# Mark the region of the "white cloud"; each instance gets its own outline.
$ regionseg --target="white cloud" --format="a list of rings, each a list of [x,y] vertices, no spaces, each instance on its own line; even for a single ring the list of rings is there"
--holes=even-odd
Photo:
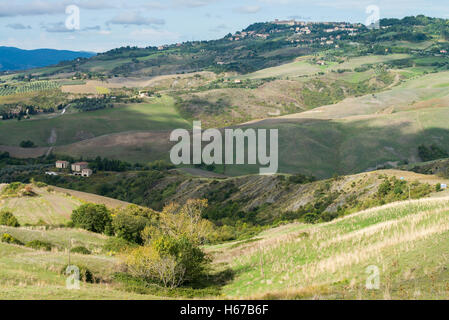
[[[132,32],[131,31],[131,36],[136,37],[143,38],[141,37],[148,38],[149,38],[157,40],[175,40],[179,38],[181,36],[177,33],[172,32],[165,30],[159,30],[151,28],[144,28],[142,29],[136,30]]]
[[[119,14],[107,22],[107,24],[126,25],[140,25],[138,26],[147,25],[153,25],[151,24],[162,25],[166,23],[163,19],[155,18],[148,18],[141,15],[140,13],[136,12],[124,12]]]
[[[30,16],[64,14],[65,10],[68,5],[76,5],[83,9],[94,10],[100,10],[118,7],[117,5],[110,1],[104,0],[75,0],[53,1],[33,0],[26,3],[17,4],[10,1],[0,1],[0,17]]]
[[[197,7],[206,6],[217,0],[172,0],[173,2],[173,6],[176,7],[186,7],[193,8]]]
[[[52,33],[65,33],[72,32],[76,31],[72,29],[68,29],[64,23],[60,22],[58,23],[54,23],[46,24],[42,23],[41,25],[43,29],[47,32]]]
[[[25,30],[32,29],[30,25],[26,26],[20,23],[14,23],[6,25],[6,27],[16,30]]]
[[[245,14],[253,14],[258,12],[262,9],[261,8],[260,6],[242,6],[233,9],[233,12]]]

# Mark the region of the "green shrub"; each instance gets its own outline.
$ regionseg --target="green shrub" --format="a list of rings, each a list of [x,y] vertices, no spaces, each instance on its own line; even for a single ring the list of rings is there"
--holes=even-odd
[[[317,213],[311,212],[306,214],[303,217],[304,222],[313,224],[317,222],[320,216]]]
[[[76,247],[75,247],[70,250],[72,253],[76,253],[86,255],[90,255],[91,253],[91,251],[86,248],[82,246],[78,246]]]
[[[184,298],[192,299],[195,298],[217,296],[221,294],[221,289],[222,283],[217,284],[213,283],[207,286],[193,287],[186,287],[168,288],[157,285],[158,284],[149,283],[144,280],[125,273],[117,273],[113,275],[114,282],[120,284],[122,289],[128,292],[135,292],[133,293],[152,295],[161,297]],[[226,270],[224,273],[230,274],[224,277],[220,274],[214,277],[214,276],[208,278],[211,282],[215,280],[214,278],[222,277],[226,280],[232,278],[232,273]]]
[[[201,250],[201,246],[211,233],[212,229],[210,222],[201,218],[207,206],[207,200],[190,199],[183,206],[175,204],[167,205],[162,212],[158,214],[158,224],[146,227],[142,233],[142,237],[145,241],[146,245],[132,250],[122,257],[131,275],[172,288],[177,287],[186,282],[194,281],[204,274],[210,261],[206,254]]]
[[[68,228],[74,228],[75,226],[74,222],[72,221],[68,221],[65,226]]]
[[[441,190],[441,183],[437,183],[435,187],[436,192],[442,191]]]
[[[163,237],[153,240],[151,245],[154,247],[161,257],[173,257],[183,270],[184,274],[184,279],[187,281],[191,281],[196,279],[204,273],[208,260],[204,252],[189,239],[184,237],[178,239],[168,236],[163,236]]]
[[[21,141],[20,143],[20,147],[23,148],[33,148],[37,146],[34,144],[35,143],[29,140],[25,140],[27,141]]]
[[[4,235],[3,233],[1,240],[2,242],[10,244],[23,245],[23,243],[19,240],[15,238],[9,234],[5,233]]]
[[[19,192],[26,186],[22,183],[18,182],[13,182],[4,187],[2,191],[2,194],[8,196],[14,196],[19,194]]]
[[[137,246],[135,243],[132,243],[124,239],[115,237],[110,237],[106,242],[103,248],[103,251],[109,253],[115,254],[116,253],[120,253],[128,249],[133,248]]]
[[[313,176],[307,176],[299,173],[289,177],[288,180],[291,183],[300,184],[304,184],[316,181],[316,178]]]
[[[143,244],[143,240],[141,235],[143,230],[148,226],[154,225],[157,220],[157,213],[151,209],[140,207],[135,205],[131,205],[126,208],[122,208],[117,210],[113,215],[112,226],[113,231],[117,237],[124,239],[130,242],[134,242],[138,244]]]
[[[41,188],[47,187],[47,184],[43,182],[39,182],[39,181],[35,183],[36,187]]]
[[[19,227],[20,225],[17,219],[11,212],[7,211],[1,211],[0,214],[0,225],[3,225],[13,227]]]
[[[75,227],[81,228],[90,231],[98,233],[103,233],[111,229],[111,218],[109,210],[103,205],[90,204],[86,204],[81,206],[77,209],[73,211],[71,218],[73,222]]]
[[[51,251],[52,247],[52,244],[50,243],[39,240],[34,240],[26,243],[25,246],[36,250],[40,250]]]
[[[208,260],[202,250],[186,238],[175,239],[169,236],[165,236],[152,240],[150,245],[139,247],[133,250],[126,256],[124,261],[131,275],[144,279],[148,281],[157,283],[169,288],[175,288],[187,281],[193,281],[202,275],[205,270]]]

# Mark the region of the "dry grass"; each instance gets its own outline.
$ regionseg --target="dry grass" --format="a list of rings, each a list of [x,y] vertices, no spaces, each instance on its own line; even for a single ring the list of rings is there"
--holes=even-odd
[[[226,257],[238,274],[236,280],[225,289],[230,296],[258,298],[308,298],[356,295],[361,293],[363,298],[369,293],[362,287],[365,280],[365,268],[369,265],[376,265],[383,273],[382,294],[376,293],[377,298],[399,298],[411,295],[410,288],[401,293],[397,291],[398,286],[403,285],[404,278],[410,277],[410,270],[414,270],[423,277],[421,287],[424,291],[432,280],[425,272],[432,274],[441,272],[441,264],[429,261],[411,260],[410,255],[438,255],[438,250],[447,250],[449,243],[444,240],[449,231],[449,197],[440,198],[411,201],[390,204],[377,208],[367,210],[323,224],[307,227],[295,225],[296,230],[280,236],[266,238],[262,240],[250,243],[230,252]],[[430,250],[421,251],[431,243],[436,243]],[[447,285],[448,278],[443,278],[442,286]],[[444,292],[439,289],[438,294]]]

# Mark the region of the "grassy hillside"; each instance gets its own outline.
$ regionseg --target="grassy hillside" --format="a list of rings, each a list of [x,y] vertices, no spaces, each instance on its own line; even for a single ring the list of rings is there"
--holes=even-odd
[[[0,299],[84,299],[88,300],[97,299],[150,299],[155,297],[120,291],[118,287],[109,284],[112,269],[115,264],[115,258],[100,255],[96,256],[89,256],[74,254],[71,255],[71,261],[77,265],[88,265],[90,269],[103,279],[104,283],[96,284],[82,283],[80,290],[66,290],[66,276],[59,272],[68,263],[68,256],[67,252],[41,252],[29,248],[0,243]]]
[[[152,130],[157,131],[175,128],[184,128],[188,127],[188,123],[179,116],[173,105],[173,100],[169,97],[162,97],[148,103],[120,106],[116,106],[112,109],[106,109],[88,112],[69,113],[61,116],[49,119],[45,118],[18,122],[14,120],[0,122],[0,144],[18,146],[22,140],[32,139],[37,146],[62,145],[68,144],[82,140],[119,132],[142,130]],[[54,138],[50,139],[53,134]]]
[[[35,224],[42,221],[48,224],[63,224],[69,221],[72,211],[81,205],[82,201],[62,193],[56,192],[47,187],[41,188],[33,187],[33,191],[37,195],[33,196],[24,196],[14,195],[10,196],[4,194],[0,195],[0,210],[7,210],[13,213],[18,219],[20,224]]]
[[[449,221],[449,197],[442,197],[393,203],[352,214],[327,223],[311,224],[294,223],[267,230],[250,239],[209,246],[205,248],[213,257],[214,269],[221,270],[231,268],[233,276],[221,289],[220,298],[295,299],[448,299],[448,281],[447,258],[443,253],[448,251]],[[0,243],[0,298],[17,299],[153,299],[152,295],[135,293],[134,291],[148,292],[144,287],[123,287],[113,275],[119,270],[116,257],[105,255],[103,247],[108,237],[74,229],[48,229],[0,227],[1,234],[6,232],[23,241],[36,240],[51,242],[53,246],[52,252],[39,251],[16,245]],[[71,263],[88,267],[99,281],[98,283],[81,283],[81,290],[66,290],[65,285],[66,277],[59,272],[68,261],[67,249],[70,242],[74,245],[81,245],[91,249],[92,255],[71,254]],[[379,289],[366,289],[366,283],[372,266],[379,269]]]
[[[25,196],[17,194],[8,194],[4,192],[7,185],[0,185],[0,211],[5,210],[9,211],[15,215],[22,226],[28,224],[33,225],[38,224],[57,225],[65,224],[69,221],[73,210],[77,208],[84,203],[88,202],[102,204],[112,208],[125,206],[129,204],[117,200],[90,194],[52,187],[38,187],[35,185],[31,185],[34,196]]]
[[[437,184],[449,183],[447,179],[441,177],[397,170],[381,170],[353,175],[335,177],[330,179],[310,182],[306,177],[299,175],[277,175],[271,176],[249,175],[232,178],[202,174],[201,170],[179,170],[117,173],[98,173],[87,180],[74,177],[51,177],[44,175],[34,177],[50,184],[77,189],[81,191],[95,193],[149,207],[155,210],[161,210],[166,203],[184,203],[191,199],[208,199],[209,207],[203,215],[219,226],[223,225],[235,227],[237,232],[230,235],[233,239],[243,237],[261,226],[266,227],[281,221],[291,221],[295,219],[319,221],[328,221],[342,215],[378,205],[409,198],[415,199],[435,194]],[[444,195],[446,191],[439,191],[438,195]]]
[[[328,223],[311,226],[300,224],[288,225],[268,231],[247,243],[243,242],[225,247],[209,248],[214,252],[217,262],[228,262],[236,272],[236,279],[224,288],[225,295],[230,297],[253,298],[295,299],[300,298],[361,299],[448,299],[449,272],[447,268],[448,258],[440,253],[448,251],[449,219],[449,197],[439,199],[419,200],[392,204],[354,214]],[[377,290],[368,290],[365,285],[370,272],[366,272],[368,265],[378,267],[381,287]]]
[[[319,177],[331,177],[334,173],[345,174],[360,172],[378,166],[396,165],[406,161],[410,163],[418,161],[417,149],[418,145],[435,143],[442,146],[447,145],[446,108],[449,97],[447,82],[447,71],[403,80],[388,90],[345,99],[341,102],[316,108],[312,110],[275,117],[262,121],[250,121],[243,127],[252,128],[268,128],[279,129],[280,145],[280,172],[294,173],[301,172],[315,175]],[[66,145],[57,137],[55,152],[92,158],[98,155],[135,162],[140,161],[145,162],[160,159],[167,159],[172,144],[168,143],[169,131],[151,131],[127,132],[133,130],[146,130],[150,124],[139,123],[144,120],[139,116],[139,121],[129,114],[116,113],[117,109],[96,111],[86,115],[102,115],[101,119],[123,116],[121,123],[113,122],[113,126],[90,129],[94,118],[79,124],[84,128],[67,137],[73,125],[67,124],[69,129],[62,131],[63,139],[70,141],[88,137],[92,138]],[[234,88],[211,90],[195,94],[196,98],[192,100],[192,105],[207,108],[221,104],[246,106],[245,112],[239,106],[222,113],[205,115],[201,112],[193,119],[202,119],[206,126],[234,119],[244,119],[249,120],[254,117],[265,117],[271,112],[277,111],[287,112],[289,102],[297,104],[293,110],[307,110],[299,93],[295,94],[295,89],[300,89],[302,85],[298,81],[276,80],[254,90]],[[149,118],[150,122],[161,118],[156,127],[163,129],[169,129],[176,126],[185,127],[189,124],[175,115],[176,122],[172,123],[162,119],[170,119],[166,112],[176,112],[162,107],[154,110],[155,114]],[[227,166],[227,174],[235,175],[257,172],[258,167],[242,166]],[[72,119],[85,118],[81,113],[62,117],[45,121],[67,121]],[[8,137],[19,141],[25,138],[26,134],[16,137]],[[146,107],[139,105],[135,109],[143,113]],[[133,107],[122,107],[122,111],[130,111]],[[46,135],[51,135],[51,130],[46,126]],[[17,127],[18,123],[9,123],[13,127]],[[29,123],[19,125],[25,128]],[[112,133],[121,130],[128,131]],[[112,134],[100,135],[107,132]]]
[[[345,69],[354,69],[369,64],[375,64],[404,59],[409,58],[411,55],[403,54],[394,54],[390,55],[373,55],[358,57],[350,57],[341,63],[333,62],[328,62],[324,65],[319,65],[315,62],[311,61],[309,56],[299,58],[294,62],[285,64],[275,67],[263,69],[243,76],[244,79],[252,79],[276,77],[277,78],[293,78],[302,77],[315,74],[319,72],[331,72],[332,70]]]

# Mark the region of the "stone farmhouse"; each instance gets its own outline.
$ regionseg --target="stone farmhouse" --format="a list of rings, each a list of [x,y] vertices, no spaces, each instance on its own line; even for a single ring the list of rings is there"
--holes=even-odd
[[[78,172],[82,172],[83,169],[87,169],[88,167],[88,163],[86,162],[76,162],[78,163],[73,163],[71,166],[71,170],[76,173]]]
[[[67,161],[57,161],[56,164],[56,168],[61,169],[66,169],[70,168],[74,176],[75,175],[76,175],[84,177],[89,177],[93,174],[92,170],[88,168],[88,163],[86,162],[78,162],[71,164]]]
[[[67,161],[57,161],[56,164],[56,168],[61,169],[68,169],[70,165],[71,164]]]

